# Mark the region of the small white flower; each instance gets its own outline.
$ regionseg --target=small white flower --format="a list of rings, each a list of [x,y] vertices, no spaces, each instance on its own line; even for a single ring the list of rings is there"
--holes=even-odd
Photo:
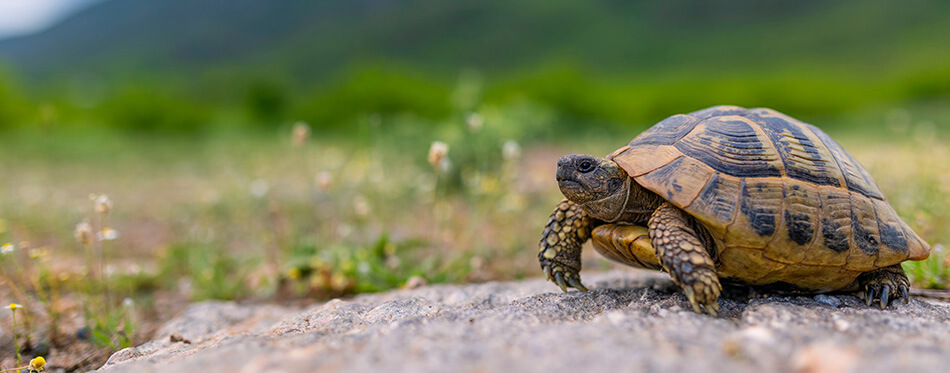
[[[131,308],[134,306],[134,302],[131,298],[127,297],[123,299],[123,303],[122,303],[124,308]]]
[[[370,272],[371,268],[369,264],[365,261],[360,261],[357,266],[357,271],[362,274],[367,274]]]
[[[503,144],[502,153],[504,160],[518,160],[521,156],[521,147],[516,141],[512,140],[508,140]]]
[[[484,125],[484,121],[482,117],[477,113],[471,113],[466,117],[466,122],[470,131],[475,132],[479,131]]]
[[[353,200],[353,209],[357,216],[363,217],[367,217],[371,212],[371,207],[369,201],[365,197],[361,195],[357,195]]]
[[[101,230],[97,235],[97,239],[101,241],[106,241],[115,240],[118,236],[118,232],[111,228],[106,227]]]
[[[0,247],[0,254],[7,254],[11,253],[15,250],[15,246],[11,243],[7,243],[1,246]]]
[[[333,175],[326,171],[320,171],[316,176],[315,181],[317,186],[322,190],[326,191],[331,187],[333,180]]]
[[[108,196],[104,194],[96,196],[91,194],[91,196],[93,199],[95,207],[96,212],[103,215],[107,214],[111,211],[112,207],[112,203]]]
[[[74,232],[74,236],[79,243],[83,245],[89,245],[92,240],[92,234],[93,230],[92,227],[87,220],[85,220],[76,225]]]
[[[438,171],[443,174],[445,174],[452,170],[453,166],[452,160],[447,157],[446,157],[439,163],[438,167]]]
[[[434,141],[431,145],[429,150],[428,157],[428,161],[433,168],[439,169],[444,166],[441,165],[447,158],[449,147],[447,144],[441,141]]]
[[[250,191],[252,195],[258,198],[261,198],[266,195],[269,189],[269,185],[267,181],[263,179],[257,179],[252,182],[250,186]]]
[[[292,132],[292,139],[293,145],[297,146],[301,146],[305,144],[311,136],[311,131],[310,126],[306,123],[301,121],[294,124]]]

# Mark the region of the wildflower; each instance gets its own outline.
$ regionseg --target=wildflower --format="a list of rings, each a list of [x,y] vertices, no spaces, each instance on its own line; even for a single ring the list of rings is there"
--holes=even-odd
[[[310,126],[306,123],[301,121],[294,124],[292,132],[292,142],[294,146],[301,146],[305,144],[309,139],[311,135],[311,131]]]
[[[521,147],[516,141],[512,140],[507,140],[503,145],[502,152],[503,158],[506,160],[511,161],[519,159],[521,155]]]
[[[326,171],[320,171],[316,176],[315,180],[316,184],[321,190],[325,191],[329,190],[329,189],[332,184],[333,180],[333,175]]]
[[[288,274],[287,274],[290,279],[294,279],[294,280],[298,279],[302,277],[302,273],[300,269],[301,268],[295,267],[288,269]]]
[[[431,144],[428,155],[428,160],[430,164],[435,168],[437,168],[447,156],[449,149],[448,145],[446,143],[439,141],[435,141]]]
[[[371,211],[371,207],[368,200],[362,195],[357,195],[353,200],[353,209],[356,214],[361,217],[367,217]]]
[[[104,194],[96,196],[94,194],[89,196],[94,201],[95,211],[100,214],[107,215],[111,211],[112,207],[112,203],[108,196]]]
[[[12,243],[7,243],[1,246],[0,247],[0,254],[4,254],[3,255],[11,253],[14,251],[15,247]]]
[[[467,116],[466,121],[468,127],[471,132],[476,132],[480,130],[483,126],[484,122],[482,117],[477,113],[472,113]]]
[[[440,141],[434,141],[430,147],[428,157],[428,161],[437,172],[445,172],[451,169],[451,162],[448,157],[449,146],[445,143]]]
[[[331,289],[339,292],[340,291],[346,290],[350,282],[350,281],[344,273],[340,272],[337,272],[331,275],[330,281],[330,285]]]
[[[15,303],[11,303],[8,307],[12,313],[12,328],[16,358],[16,365],[19,366],[21,361],[20,345],[19,345],[17,329],[16,314],[17,309],[23,308],[23,306]]]
[[[131,308],[134,306],[134,302],[132,298],[127,297],[123,299],[123,304],[122,302],[123,308]]]
[[[101,241],[108,241],[115,240],[118,236],[118,232],[114,229],[108,227],[104,227],[97,235],[97,239]]]
[[[269,185],[267,181],[263,179],[257,179],[252,182],[250,186],[250,190],[252,195],[258,198],[260,198],[267,194],[269,189]]]
[[[79,243],[84,246],[88,245],[92,242],[93,230],[88,220],[84,220],[75,226],[74,232],[74,236]]]
[[[43,371],[46,364],[46,363],[45,359],[41,356],[37,356],[37,357],[31,360],[29,364],[29,368],[30,372],[41,372]]]

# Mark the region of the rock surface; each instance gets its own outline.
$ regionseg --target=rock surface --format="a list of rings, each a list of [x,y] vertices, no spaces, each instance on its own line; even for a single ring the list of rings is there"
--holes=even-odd
[[[198,303],[163,327],[154,341],[115,353],[101,370],[105,372],[189,371],[230,372],[335,371],[390,372],[505,371],[552,372],[602,371],[779,372],[938,372],[950,367],[950,304],[913,298],[908,305],[896,301],[887,311],[868,307],[851,295],[761,298],[746,302],[722,299],[719,319],[693,313],[684,296],[663,273],[618,271],[605,273],[585,273],[583,278],[592,291],[561,293],[554,284],[537,279],[519,282],[428,286],[327,302],[306,310],[272,306],[245,306],[223,302]]]

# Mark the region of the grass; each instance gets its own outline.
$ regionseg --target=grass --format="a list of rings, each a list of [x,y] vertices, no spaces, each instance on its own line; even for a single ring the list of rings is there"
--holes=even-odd
[[[143,341],[158,321],[171,317],[161,298],[260,300],[319,299],[398,288],[416,277],[428,283],[507,280],[539,275],[535,248],[542,225],[560,196],[551,178],[557,156],[571,152],[607,154],[641,130],[633,127],[625,134],[570,134],[531,142],[531,134],[508,126],[533,118],[550,118],[550,113],[527,106],[481,108],[476,116],[460,112],[426,134],[406,132],[400,123],[422,119],[401,116],[364,118],[350,137],[326,137],[290,125],[279,133],[225,134],[205,140],[135,138],[99,132],[17,134],[9,146],[0,148],[0,158],[16,160],[0,164],[0,240],[15,249],[0,257],[6,295],[25,306],[16,317],[27,353],[46,343],[52,346],[48,359],[56,367],[82,339],[101,350],[111,351]],[[903,109],[869,111],[825,120],[832,135],[871,171],[898,213],[929,242],[939,248],[950,240],[950,163],[950,146],[943,141],[950,113],[936,105],[921,104]],[[942,288],[950,282],[950,264],[945,250],[937,249],[928,261],[903,264],[917,287]],[[430,164],[429,150],[433,141],[443,141],[448,150]],[[605,262],[587,249],[585,268],[603,268]],[[106,227],[117,233],[115,240],[96,240]],[[101,193],[109,197],[109,213],[101,213]]]

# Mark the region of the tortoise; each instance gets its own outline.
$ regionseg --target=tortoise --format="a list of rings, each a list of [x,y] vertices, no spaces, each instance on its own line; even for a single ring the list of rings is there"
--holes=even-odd
[[[768,108],[747,109],[735,106],[719,106],[666,118],[605,158],[576,154],[560,157],[555,178],[565,199],[559,203],[545,226],[540,244],[539,260],[546,277],[566,292],[569,286],[587,292],[579,277],[582,244],[590,239],[595,249],[606,258],[626,265],[666,271],[683,290],[695,312],[716,315],[723,284],[767,292],[810,294],[833,292],[860,292],[869,306],[876,300],[882,309],[899,296],[907,303],[909,283],[900,262],[927,259],[932,248],[899,217],[865,168],[821,129]]]

